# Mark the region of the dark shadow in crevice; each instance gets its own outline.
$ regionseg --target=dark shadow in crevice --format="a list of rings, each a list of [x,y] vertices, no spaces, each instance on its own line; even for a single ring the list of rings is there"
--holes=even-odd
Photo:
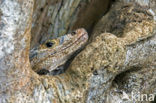
[[[116,76],[112,83],[112,85],[117,85],[119,90],[125,89],[125,91],[130,92],[132,91],[128,91],[126,90],[130,90],[133,88],[126,89],[128,88],[125,88],[127,83],[128,85],[129,83],[129,81],[126,81],[130,79],[129,75],[130,76],[129,74],[132,73],[139,72],[137,71],[141,70],[142,67],[130,67],[132,68],[128,70],[121,73]],[[134,81],[133,80],[133,82],[134,82]]]

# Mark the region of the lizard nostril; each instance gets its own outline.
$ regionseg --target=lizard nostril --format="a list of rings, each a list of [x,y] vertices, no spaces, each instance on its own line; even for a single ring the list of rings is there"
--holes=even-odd
[[[70,35],[75,35],[77,33],[74,31],[70,33],[72,34]]]
[[[48,48],[53,46],[55,44],[52,42],[47,42],[46,45]]]

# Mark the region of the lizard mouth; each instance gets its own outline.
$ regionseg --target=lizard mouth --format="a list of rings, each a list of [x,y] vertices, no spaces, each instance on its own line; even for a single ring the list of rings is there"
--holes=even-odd
[[[65,45],[63,46],[65,47],[60,50],[64,50],[71,47],[71,46],[81,46],[87,42],[88,38],[88,32],[87,34],[86,30],[82,29],[80,29],[79,28],[78,33],[75,38],[77,39],[75,39],[71,42],[67,44],[69,45]],[[78,45],[79,44],[81,45]],[[77,47],[78,48],[80,47]],[[75,48],[76,48],[76,47],[75,47]]]

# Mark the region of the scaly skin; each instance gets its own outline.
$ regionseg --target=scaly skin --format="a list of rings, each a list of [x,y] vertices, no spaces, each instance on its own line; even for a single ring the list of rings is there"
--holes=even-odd
[[[32,67],[35,72],[40,72],[42,70],[46,70],[46,72],[50,72],[57,69],[57,67],[61,66],[62,65],[70,58],[73,53],[83,47],[83,45],[87,42],[88,38],[88,35],[86,31],[82,28],[80,29],[78,29],[70,34],[65,35],[55,39],[49,40],[48,40],[44,43],[38,47],[30,51],[30,59]]]

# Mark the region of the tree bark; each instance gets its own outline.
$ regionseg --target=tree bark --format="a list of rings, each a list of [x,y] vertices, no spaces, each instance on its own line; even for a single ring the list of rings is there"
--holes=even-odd
[[[101,102],[109,103],[113,103],[116,96],[120,102],[121,99],[119,93],[113,91],[117,89],[121,90],[124,89],[131,91],[134,86],[129,89],[123,86],[131,83],[127,82],[132,79],[130,78],[135,75],[141,82],[138,82],[136,84],[141,86],[141,83],[145,84],[150,83],[147,87],[142,89],[140,92],[153,93],[155,88],[155,60],[156,52],[155,19],[155,1],[149,1],[147,5],[151,7],[149,9],[153,16],[152,20],[150,15],[144,15],[148,17],[144,20],[140,20],[136,24],[132,22],[128,27],[126,24],[125,28],[132,27],[131,29],[126,29],[123,33],[123,37],[118,37],[110,33],[100,33],[92,34],[92,36],[95,36],[81,53],[74,59],[69,67],[66,72],[60,75],[54,76],[41,76],[32,71],[29,61],[29,55],[31,30],[31,26],[33,25],[32,29],[34,29],[34,21],[35,15],[40,18],[39,28],[35,30],[38,36],[43,29],[42,27],[44,23],[43,18],[48,21],[44,15],[48,15],[49,5],[56,5],[51,7],[54,13],[50,12],[53,19],[52,20],[54,24],[47,27],[49,30],[45,34],[49,32],[55,33],[61,35],[71,29],[83,26],[87,17],[79,17],[77,12],[75,15],[74,12],[80,3],[80,0],[66,1],[61,0],[51,1],[49,0],[47,3],[43,1],[38,4],[42,4],[46,7],[40,9],[42,12],[40,17],[38,13],[33,15],[33,8],[34,0],[25,0],[21,1],[17,0],[2,0],[0,3],[0,45],[1,43],[0,52],[0,103],[21,103],[25,102],[32,103],[78,103],[103,103]],[[95,22],[105,10],[97,14],[95,12],[97,11],[86,9],[85,13],[91,15],[97,15],[97,19],[93,17]],[[73,21],[64,25],[64,21],[70,21],[70,17],[73,13],[74,16]],[[94,3],[99,5],[99,2],[94,2],[94,0],[85,8],[91,8]],[[91,28],[92,22],[88,22],[84,27]],[[79,18],[75,20],[82,21],[76,26],[72,26],[76,23],[74,18]],[[134,67],[140,67],[140,70],[133,73]],[[137,74],[141,74],[145,73],[146,78],[141,75],[141,81]],[[126,81],[123,85],[120,81],[120,77],[120,76],[124,78],[121,81]],[[76,7],[67,12],[65,8],[70,9],[71,6]],[[112,85],[115,84],[120,86],[123,88],[119,88]],[[63,20],[58,17],[65,17],[62,15],[67,15]],[[110,99],[111,93],[114,92],[113,97]],[[58,14],[55,15],[55,7]],[[99,30],[99,29],[95,26],[94,30]],[[54,29],[49,29],[52,25]],[[141,88],[136,87],[137,91]],[[148,72],[148,67],[151,69]],[[122,74],[124,72],[127,76]],[[144,82],[145,79],[148,82]],[[151,85],[154,88],[150,88]],[[80,16],[82,12],[81,10]],[[37,7],[37,0],[36,5]]]
[[[1,43],[0,52],[0,102],[3,103],[9,102],[13,102],[17,99],[18,94],[30,91],[31,79],[30,81],[31,74],[30,72],[29,53],[30,36],[32,15],[33,5],[33,0],[25,0],[21,1],[15,0],[9,1],[11,0],[3,0],[1,1],[0,2],[0,9],[1,13],[0,18],[0,45]],[[22,99],[22,97],[18,97],[18,98]]]

